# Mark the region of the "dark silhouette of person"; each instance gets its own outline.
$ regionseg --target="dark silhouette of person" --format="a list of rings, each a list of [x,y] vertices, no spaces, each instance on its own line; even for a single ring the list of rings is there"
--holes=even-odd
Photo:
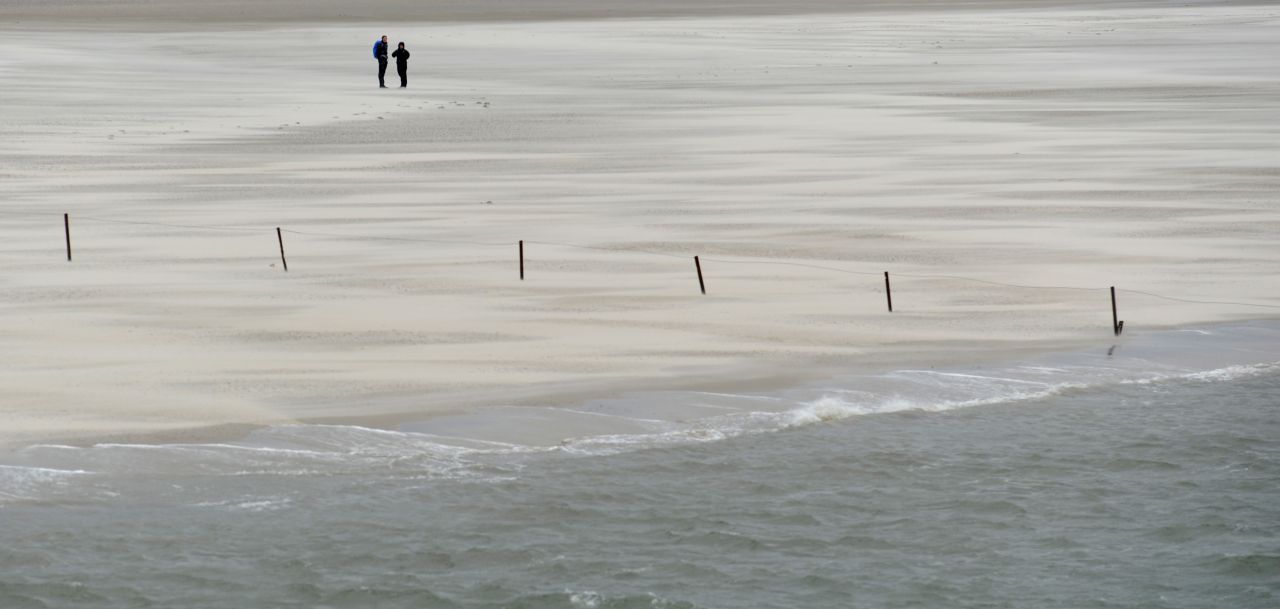
[[[386,88],[385,81],[385,74],[388,64],[388,38],[385,34],[379,41],[375,42],[373,49],[373,54],[378,63],[378,76],[380,88]]]
[[[397,60],[397,71],[401,81],[401,88],[407,88],[407,64],[410,54],[405,47],[405,42],[400,42],[397,50],[391,54]]]

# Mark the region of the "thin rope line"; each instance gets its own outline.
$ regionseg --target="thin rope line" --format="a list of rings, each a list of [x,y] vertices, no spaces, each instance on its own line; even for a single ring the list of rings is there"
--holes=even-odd
[[[75,219],[79,221],[85,221],[114,224],[132,225],[155,226],[173,228],[177,228],[231,232],[260,232],[268,229],[261,229],[245,227],[215,226],[217,225],[192,225],[136,221],[130,221],[88,216],[76,216]]]
[[[173,228],[222,231],[251,232],[258,232],[265,229],[259,229],[247,227],[233,227],[222,225],[196,225],[124,220],[91,216],[75,215],[74,220],[83,221],[127,225],[153,226]],[[0,211],[4,215],[26,217],[44,217],[57,214],[28,212]]]
[[[752,260],[729,260],[714,258],[703,258],[705,261],[729,264],[752,264],[786,266],[815,269],[842,273],[861,276],[879,276],[881,272],[857,271],[807,263],[776,261]]]
[[[1143,295],[1166,300],[1186,303],[1199,304],[1213,304],[1232,305],[1264,308],[1273,309],[1280,309],[1280,305],[1274,305],[1255,303],[1248,303],[1232,301],[1209,301],[1185,299],[1143,291],[1117,288],[1117,292],[1122,292]]]
[[[348,234],[328,233],[287,229],[282,228],[280,232],[309,236],[314,236],[360,240],[376,240],[457,245],[472,245],[490,247],[502,247],[513,246],[517,242],[484,242],[476,241],[429,239],[402,237]]]
[[[281,232],[298,235],[360,240],[373,240],[490,247],[508,247],[517,242],[492,242],[433,239],[334,233],[281,229]],[[245,233],[255,232],[269,232],[272,227],[258,228],[183,224],[122,220],[92,216],[76,216],[77,220],[102,223]],[[1103,291],[1109,288],[1019,284],[952,275],[902,273],[890,274],[901,277],[963,281],[1010,288],[1048,290]],[[761,260],[731,260],[720,258],[702,258],[707,261],[723,264],[737,264],[783,266],[820,270],[858,276],[879,276],[880,272],[858,271],[808,263]],[[634,248],[594,246],[564,242],[526,240],[528,244],[546,245],[612,253],[630,253],[680,259],[686,259],[692,256]],[[1164,300],[1192,304],[1223,305],[1260,308],[1280,310],[1280,305],[1231,301],[1185,299],[1147,291],[1122,288],[1117,288],[1117,292],[1141,295]],[[48,212],[35,212],[0,210],[0,215],[23,217],[42,217],[52,215]]]
[[[56,212],[35,212],[13,211],[0,211],[0,215],[4,215],[26,217],[43,217],[55,215]]]
[[[593,246],[561,242],[539,241],[534,241],[526,240],[525,242],[530,244],[558,246],[578,249],[600,251],[615,253],[620,252],[642,254],[657,256],[680,259],[687,259],[691,256],[646,250],[635,248],[628,248]]]
[[[1053,286],[1020,284],[1001,282],[960,276],[946,275],[922,274],[903,273],[893,272],[891,276],[918,278],[945,279],[974,282],[1003,287],[1031,289],[1043,289],[1047,290],[1051,289],[1066,290],[1089,291],[1100,291],[1110,289],[1108,288],[1094,288],[1074,286]]]

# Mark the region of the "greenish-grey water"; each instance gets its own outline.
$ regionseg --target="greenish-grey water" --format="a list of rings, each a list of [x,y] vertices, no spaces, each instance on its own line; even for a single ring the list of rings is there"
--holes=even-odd
[[[532,447],[445,438],[422,431],[382,431],[332,425],[268,428],[234,444],[38,446],[7,456],[0,467],[0,607],[779,607],[1277,607],[1280,601],[1280,368],[1272,362],[1171,371],[1147,355],[1133,356],[1120,375],[1101,375],[1099,362],[1012,367],[1000,375],[947,372],[927,390],[907,372],[862,379],[791,409],[750,412],[716,436],[705,421],[689,430]],[[862,407],[832,417],[832,398],[856,391]],[[1266,355],[1233,339],[1229,350],[1241,361]],[[1245,328],[1239,335],[1270,342],[1274,329]],[[1030,374],[1055,379],[1028,392]],[[960,392],[941,410],[942,390]],[[1138,375],[1142,361],[1159,371]]]

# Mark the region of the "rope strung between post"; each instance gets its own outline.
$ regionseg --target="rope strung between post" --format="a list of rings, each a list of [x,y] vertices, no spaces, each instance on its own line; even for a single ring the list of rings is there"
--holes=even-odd
[[[514,241],[476,241],[452,239],[436,239],[282,229],[281,232],[295,235],[354,240],[406,242],[445,245],[464,245],[482,247],[510,247]],[[250,234],[274,230],[274,226],[260,228],[237,226],[188,224],[127,220],[94,216],[75,216],[77,221],[124,225],[146,226]],[[1104,291],[1110,289],[1074,286],[1022,284],[955,275],[894,272],[893,276],[922,279],[943,279],[1019,289],[1089,291]],[[810,269],[856,276],[880,277],[881,271],[861,271],[811,263],[771,260],[747,259],[701,258],[705,261],[723,264],[780,266]],[[529,240],[524,243],[610,253],[625,253],[686,260],[690,255],[636,248],[609,246],[597,246],[566,242]],[[1118,288],[1116,292],[1140,295],[1172,302],[1192,304],[1237,306],[1280,310],[1280,305],[1223,300],[1202,300],[1181,298],[1148,291]],[[2,210],[0,215],[19,217],[46,218],[51,214],[45,212]]]

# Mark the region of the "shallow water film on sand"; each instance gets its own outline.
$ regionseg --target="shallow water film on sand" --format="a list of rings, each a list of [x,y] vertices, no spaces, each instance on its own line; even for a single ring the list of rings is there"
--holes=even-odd
[[[155,445],[33,446],[8,456],[0,468],[0,605],[7,607],[818,607],[1274,607],[1280,594],[1276,523],[1280,521],[1280,363],[1274,360],[1199,370],[1148,356],[1211,335],[1229,336],[1206,359],[1266,360],[1274,326],[1173,333],[1126,360],[1078,354],[1000,369],[900,371],[821,391],[823,397],[777,410],[774,396],[653,395],[650,400],[682,400],[689,408],[734,407],[742,417],[713,416],[678,433],[618,434],[538,447],[422,432],[317,425],[264,428],[235,443]],[[651,403],[651,412],[663,412],[671,403]],[[937,402],[942,394],[968,398]]]

